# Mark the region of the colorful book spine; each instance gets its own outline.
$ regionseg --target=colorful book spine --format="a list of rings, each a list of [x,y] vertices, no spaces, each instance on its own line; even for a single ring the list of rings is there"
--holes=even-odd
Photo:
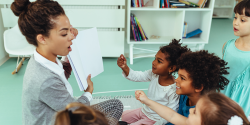
[[[136,42],[137,40],[135,32],[133,20],[132,15],[130,16],[131,20],[131,26],[133,34],[133,37]]]
[[[136,25],[137,32],[140,40],[141,42],[143,40],[142,35],[139,28],[137,21],[136,22],[136,17],[134,15],[134,21]]]
[[[143,40],[146,40],[146,38],[141,26],[141,24],[140,24],[138,19],[137,18],[136,16],[135,18],[137,23],[142,36]]]
[[[144,0],[141,0],[142,4],[142,7],[144,7]]]
[[[141,7],[141,0],[137,0],[139,1],[139,7]]]
[[[164,0],[161,0],[162,2],[161,1],[162,5],[161,5],[163,9],[164,7]]]
[[[137,39],[137,41],[141,41],[140,34],[139,36],[139,31],[137,27],[137,25],[134,19],[134,14],[133,17],[132,16],[134,25],[135,32]]]
[[[135,1],[133,0],[131,0],[131,7],[135,7]]]

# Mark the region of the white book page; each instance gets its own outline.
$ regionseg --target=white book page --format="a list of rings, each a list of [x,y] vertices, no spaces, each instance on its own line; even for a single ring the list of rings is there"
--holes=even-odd
[[[95,28],[90,28],[92,29],[82,30],[84,31],[79,31],[78,36],[79,38],[76,39],[77,43],[78,51],[81,57],[81,60],[85,75],[85,76],[87,80],[88,75],[91,74],[91,78],[95,77],[96,76],[104,71],[103,64],[103,63],[100,46],[99,43],[97,29]]]
[[[74,73],[80,89],[81,91],[86,90],[88,86],[87,82],[87,78],[90,73],[92,78],[96,76],[104,71],[102,58],[101,51],[99,43],[97,29],[95,28],[85,30],[79,31],[77,36],[76,39],[72,40],[73,44],[71,46],[72,50],[69,54],[68,57],[72,67],[72,69]]]

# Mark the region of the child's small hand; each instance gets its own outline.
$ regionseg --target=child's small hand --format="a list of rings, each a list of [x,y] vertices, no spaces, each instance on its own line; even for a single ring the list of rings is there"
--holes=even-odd
[[[135,98],[140,101],[140,102],[144,104],[148,99],[148,98],[144,92],[140,90],[136,90],[138,91],[135,91]]]
[[[126,67],[127,66],[126,62],[127,64],[127,61],[123,54],[121,54],[117,61],[117,65],[121,68],[122,68],[122,69]]]
[[[78,34],[78,30],[74,28],[71,26],[70,31],[70,32],[74,35],[75,39]]]

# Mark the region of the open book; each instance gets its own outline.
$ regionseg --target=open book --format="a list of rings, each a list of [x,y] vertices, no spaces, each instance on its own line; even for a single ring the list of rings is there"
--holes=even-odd
[[[90,73],[92,78],[96,76],[104,71],[102,57],[99,43],[97,29],[95,28],[85,30],[79,31],[77,36],[76,39],[72,40],[73,44],[71,46],[72,50],[67,56],[71,65],[73,71],[78,84],[81,91],[86,90],[88,86],[87,82],[87,78]]]

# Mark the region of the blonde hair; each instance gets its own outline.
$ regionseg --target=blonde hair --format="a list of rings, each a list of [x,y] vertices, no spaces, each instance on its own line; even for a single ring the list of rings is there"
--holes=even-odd
[[[202,124],[200,125],[227,125],[228,121],[231,117],[236,115],[242,118],[243,122],[243,125],[250,125],[250,124],[246,116],[245,115],[243,110],[236,102],[229,98],[224,95],[224,94],[212,92],[213,93],[208,93],[204,95],[201,99],[203,100],[203,106],[201,110]]]
[[[96,110],[88,106],[84,105],[80,103],[71,103],[67,105],[65,110],[61,111],[57,113],[55,121],[55,125],[108,125],[108,122],[105,117],[104,114],[99,111]]]

